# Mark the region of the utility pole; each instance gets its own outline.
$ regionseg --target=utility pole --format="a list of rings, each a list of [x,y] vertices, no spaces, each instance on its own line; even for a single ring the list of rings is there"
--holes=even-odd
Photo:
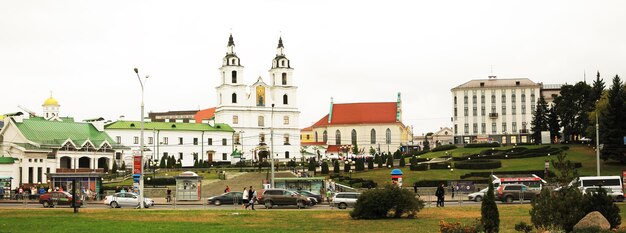
[[[270,136],[271,144],[271,151],[270,155],[271,161],[271,188],[275,188],[275,184],[274,177],[275,179],[274,168],[274,143],[273,136],[274,138],[273,127],[274,120],[273,113],[274,109],[274,105],[272,102],[271,109],[271,125],[270,130],[271,138]]]

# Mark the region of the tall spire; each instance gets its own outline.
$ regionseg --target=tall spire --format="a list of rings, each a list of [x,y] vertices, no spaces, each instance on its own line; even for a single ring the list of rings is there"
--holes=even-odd
[[[228,46],[235,46],[232,34],[232,32],[229,37]]]
[[[284,48],[282,40],[282,36],[279,37],[278,47],[276,48]]]

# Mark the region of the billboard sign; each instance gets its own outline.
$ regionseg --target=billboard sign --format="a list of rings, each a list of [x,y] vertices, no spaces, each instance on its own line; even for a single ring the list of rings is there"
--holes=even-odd
[[[542,144],[551,144],[551,142],[550,131],[541,131],[541,140]]]
[[[133,174],[141,174],[141,170],[142,160],[141,156],[133,156]]]

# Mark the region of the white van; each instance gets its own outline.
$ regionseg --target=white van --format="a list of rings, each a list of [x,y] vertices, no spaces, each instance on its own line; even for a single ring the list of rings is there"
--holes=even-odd
[[[622,180],[620,176],[584,176],[573,180],[569,185],[575,185],[579,187],[583,191],[589,188],[597,188],[601,186],[602,188],[610,190],[616,194],[621,194],[623,201],[623,185]]]

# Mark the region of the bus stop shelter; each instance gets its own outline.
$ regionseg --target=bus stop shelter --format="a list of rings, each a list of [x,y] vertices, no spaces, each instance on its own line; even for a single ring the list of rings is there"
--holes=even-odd
[[[197,201],[201,199],[201,188],[202,178],[194,172],[190,171],[185,172],[181,173],[177,176],[175,176],[176,184],[176,200],[189,201]]]
[[[287,178],[274,178],[276,188],[281,188],[286,189],[292,191],[296,191],[305,190],[315,194],[321,194],[320,191],[324,186],[325,177],[291,177]]]

